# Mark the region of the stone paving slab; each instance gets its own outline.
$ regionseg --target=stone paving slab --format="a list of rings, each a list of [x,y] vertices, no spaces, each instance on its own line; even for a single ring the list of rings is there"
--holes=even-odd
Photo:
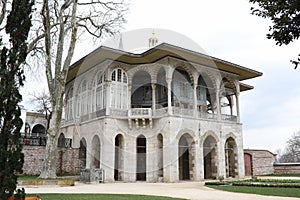
[[[192,182],[170,183],[151,183],[138,182],[134,183],[111,183],[89,184],[76,183],[75,186],[70,187],[48,186],[25,186],[26,193],[35,194],[40,194],[42,199],[42,193],[100,193],[123,194],[136,194],[153,195],[175,197],[190,199],[195,200],[299,200],[299,198],[279,197],[258,195],[250,194],[234,193],[223,191],[215,190],[204,186],[204,182]]]

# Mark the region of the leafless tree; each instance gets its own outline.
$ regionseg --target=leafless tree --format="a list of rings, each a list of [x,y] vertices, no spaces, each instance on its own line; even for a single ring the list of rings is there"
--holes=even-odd
[[[47,121],[47,130],[49,127],[49,123],[51,118],[51,114],[52,112],[50,98],[49,94],[44,91],[43,92],[31,95],[32,96],[31,101],[35,106],[35,111],[39,113],[45,114],[45,117]]]
[[[28,44],[28,49],[32,56],[39,59],[40,66],[44,67],[48,85],[49,94],[52,111],[51,118],[47,132],[47,141],[45,157],[40,178],[56,178],[57,141],[62,117],[63,100],[65,93],[65,87],[68,68],[71,63],[76,45],[82,35],[87,34],[94,38],[102,38],[117,33],[120,29],[125,20],[124,16],[127,9],[127,4],[122,0],[115,0],[113,1],[107,0],[37,0],[35,2],[36,9],[33,15],[33,27],[30,34],[31,38]]]
[[[292,162],[290,163],[296,162],[300,162],[300,131],[296,133],[287,141],[287,145],[284,151],[284,152],[279,159],[280,162],[286,163]]]

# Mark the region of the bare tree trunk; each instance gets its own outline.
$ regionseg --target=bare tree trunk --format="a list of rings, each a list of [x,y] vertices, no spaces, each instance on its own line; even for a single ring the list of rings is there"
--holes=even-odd
[[[57,84],[57,87],[53,89],[56,90],[59,95],[55,97],[55,102],[57,103],[53,106],[52,117],[50,121],[49,128],[47,131],[47,140],[45,152],[45,161],[44,159],[42,170],[40,175],[39,178],[46,179],[56,179],[57,161],[58,159],[57,144],[60,128],[62,115],[63,97],[65,89],[65,85],[60,83],[61,84]]]

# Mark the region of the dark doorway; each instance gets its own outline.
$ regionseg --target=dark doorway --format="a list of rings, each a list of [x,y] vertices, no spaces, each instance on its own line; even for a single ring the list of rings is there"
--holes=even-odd
[[[209,136],[204,140],[203,147],[204,166],[204,178],[207,179],[216,179],[217,177],[217,158],[218,160],[217,153],[217,143],[215,139],[211,136]]]
[[[114,177],[115,181],[119,181],[123,180],[123,136],[119,134],[119,135],[116,136],[115,141],[115,160],[114,173]]]
[[[79,155],[80,164],[80,168],[82,169],[86,168],[86,141],[84,138],[80,140]]]
[[[139,181],[146,181],[146,138],[142,135],[137,138],[137,163],[136,180]]]
[[[179,150],[178,148],[179,154],[179,179],[182,180],[190,180],[190,176],[189,161],[189,148],[188,143],[185,137],[186,136],[182,136],[179,142]]]

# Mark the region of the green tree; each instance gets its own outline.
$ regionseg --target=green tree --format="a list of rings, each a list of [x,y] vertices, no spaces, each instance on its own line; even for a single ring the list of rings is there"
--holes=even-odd
[[[261,17],[270,19],[273,24],[269,28],[270,33],[266,34],[268,39],[272,39],[276,41],[276,45],[283,45],[283,44],[287,45],[300,37],[300,0],[248,0],[257,6],[251,8],[253,14]],[[297,67],[300,61],[300,53],[297,60],[291,60],[292,64],[293,63],[297,69]]]
[[[24,63],[27,55],[27,45],[26,41],[31,25],[30,13],[31,14],[33,2],[29,0],[14,0],[11,2],[11,9],[6,19],[4,20],[5,14],[8,10],[1,12],[1,19],[0,23],[4,22],[5,32],[9,39],[6,45],[1,41],[0,58],[0,137],[0,199],[7,199],[7,197],[11,196],[16,188],[17,180],[17,175],[22,172],[24,157],[22,153],[22,146],[20,143],[20,130],[23,123],[20,117],[21,111],[19,104],[22,99],[22,97],[19,91],[20,87],[23,86],[24,77],[22,63]],[[7,1],[2,1],[3,5],[7,3]]]

